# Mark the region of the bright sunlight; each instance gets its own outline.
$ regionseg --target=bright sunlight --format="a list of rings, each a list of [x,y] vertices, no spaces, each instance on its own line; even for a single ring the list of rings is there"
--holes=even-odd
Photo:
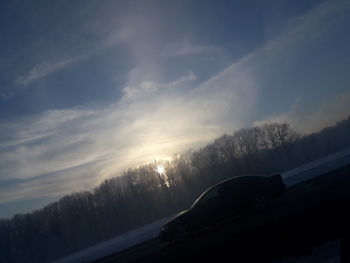
[[[163,165],[157,165],[156,171],[160,174],[164,174],[165,173],[165,169]]]

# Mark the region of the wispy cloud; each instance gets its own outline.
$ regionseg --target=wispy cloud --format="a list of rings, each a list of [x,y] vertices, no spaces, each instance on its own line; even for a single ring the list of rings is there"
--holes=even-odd
[[[44,55],[38,54],[41,60],[33,59],[32,53],[27,56],[29,57],[25,63],[30,65],[28,70],[17,75],[10,84],[12,88],[12,92],[6,92],[0,88],[0,97],[7,98],[12,97],[29,85],[36,81],[54,74],[63,69],[70,66],[74,63],[78,63],[85,58],[97,55],[109,48],[115,47],[122,43],[126,43],[133,40],[129,36],[131,32],[127,25],[119,25],[117,19],[112,16],[101,19],[91,14],[84,18],[90,17],[84,24],[80,24],[77,20],[77,25],[71,33],[70,28],[60,29],[55,32],[62,39],[61,43],[53,43],[45,40],[46,35],[42,36],[44,39],[43,43],[47,43],[48,46],[41,47],[46,51]],[[70,34],[78,35],[85,32],[89,37],[85,38],[72,37]],[[92,7],[88,3],[84,8],[86,13]],[[34,53],[39,52],[35,48],[31,50]],[[52,53],[45,50],[54,50]],[[111,26],[114,22],[116,26]],[[74,39],[81,40],[75,42]],[[90,33],[86,33],[87,29]],[[106,24],[108,20],[108,27]],[[32,41],[35,43],[35,39]]]
[[[182,87],[182,85],[188,83],[186,82],[192,81],[197,79],[197,76],[192,72],[191,72],[186,75],[185,75],[174,81],[169,83],[156,83],[152,81],[143,81],[139,83],[134,84],[136,83],[132,80],[124,89],[123,87],[124,98],[136,98],[140,96],[147,96],[157,91],[160,89],[164,90],[168,90],[174,88]]]
[[[28,73],[18,76],[15,81],[15,85],[25,85],[25,86],[36,80],[40,79],[49,75],[61,69],[70,64],[74,61],[78,59],[76,58],[70,58],[66,59],[53,62],[44,62],[37,65],[32,68]]]
[[[80,191],[84,189],[91,189],[94,185],[96,174],[102,169],[101,162],[95,161],[96,162],[87,163],[83,165],[74,167],[56,172],[42,175],[35,178],[31,178],[26,180],[6,181],[2,181],[2,183],[8,182],[9,186],[0,188],[0,204],[11,202],[18,200],[27,200],[41,198],[50,199],[59,197],[65,194],[69,194],[75,191]]]

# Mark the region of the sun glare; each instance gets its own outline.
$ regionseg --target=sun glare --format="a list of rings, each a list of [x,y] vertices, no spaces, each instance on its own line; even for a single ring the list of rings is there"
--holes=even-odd
[[[158,165],[156,169],[156,171],[160,174],[164,174],[165,170],[164,166],[162,165]]]

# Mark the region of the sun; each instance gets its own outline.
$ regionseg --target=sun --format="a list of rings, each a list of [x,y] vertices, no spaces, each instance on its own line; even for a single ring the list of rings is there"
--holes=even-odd
[[[165,170],[164,166],[162,165],[157,165],[156,169],[157,173],[162,174],[164,174]]]

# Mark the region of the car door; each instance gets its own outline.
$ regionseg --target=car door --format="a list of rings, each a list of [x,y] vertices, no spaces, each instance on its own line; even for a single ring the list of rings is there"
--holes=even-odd
[[[241,178],[234,179],[223,188],[222,198],[223,208],[225,212],[225,216],[232,217],[244,212],[250,210],[254,208],[256,198],[259,196],[261,191],[259,189],[260,178],[256,179],[252,177],[239,177]]]

